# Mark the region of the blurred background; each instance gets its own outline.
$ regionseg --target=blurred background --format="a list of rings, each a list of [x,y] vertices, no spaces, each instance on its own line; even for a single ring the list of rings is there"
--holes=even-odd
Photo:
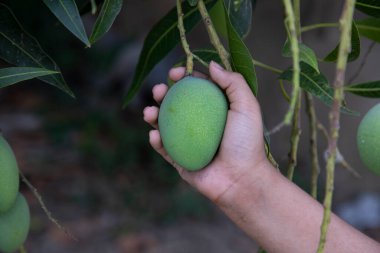
[[[130,84],[145,36],[153,25],[175,5],[173,0],[124,1],[123,9],[109,33],[88,50],[64,28],[58,22],[41,1],[0,1],[7,3],[27,30],[37,38],[47,53],[52,56],[60,67],[67,82],[76,95],[77,99],[72,99],[57,89],[37,80],[32,80],[0,90],[0,129],[13,148],[18,160],[20,169],[38,190],[52,213],[79,241],[74,241],[49,221],[31,191],[22,183],[22,190],[30,203],[32,214],[32,228],[26,244],[27,252],[55,252],[171,253],[194,252],[243,253],[256,252],[256,244],[231,223],[220,211],[180,179],[175,170],[151,149],[148,142],[149,127],[143,122],[142,111],[145,106],[154,104],[150,90],[155,83],[166,82],[168,70],[183,57],[182,49],[177,48],[157,66],[149,76],[135,99],[125,110],[121,110],[122,98]],[[366,169],[359,159],[356,144],[356,133],[361,117],[342,115],[340,151],[346,159],[362,176],[359,180],[341,166],[337,167],[333,209],[339,215],[371,237],[380,240],[380,178]],[[264,1],[258,0],[255,8],[251,33],[246,40],[254,58],[281,69],[288,68],[290,60],[281,57],[281,49],[285,40],[283,25],[283,8],[279,1],[270,0]],[[266,127],[270,129],[280,123],[287,108],[287,102],[282,98],[276,74],[256,67],[259,83],[259,98]],[[304,25],[322,22],[338,22],[342,1],[302,1],[302,21]],[[338,42],[337,28],[329,28],[311,31],[303,35],[303,42],[312,47],[320,58],[324,57]],[[309,190],[310,160],[308,149],[308,131],[306,115],[302,114],[303,127],[298,166],[294,180],[303,188]],[[273,154],[282,167],[286,166],[288,157],[290,129],[284,128],[271,136],[271,146]],[[356,81],[380,80],[378,60],[380,56],[380,48],[375,45]],[[347,95],[347,103],[349,107],[363,114],[379,101]],[[189,36],[192,49],[208,44],[208,37],[203,27],[199,25]],[[328,127],[328,107],[316,101],[319,119]],[[322,63],[320,67],[332,82],[334,75],[334,64]],[[319,133],[320,161],[324,169],[323,153],[326,148],[326,139]],[[347,76],[352,76],[362,62],[363,52],[360,59],[349,65]],[[89,31],[96,19],[90,13],[82,17]],[[324,174],[323,169],[320,180],[320,198],[323,197]],[[362,38],[362,52],[366,51],[371,42]],[[0,62],[0,67],[8,66],[5,62]]]

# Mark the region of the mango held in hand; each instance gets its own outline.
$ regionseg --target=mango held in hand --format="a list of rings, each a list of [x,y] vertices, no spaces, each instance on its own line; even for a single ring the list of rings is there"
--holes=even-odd
[[[193,77],[185,77],[170,88],[163,101],[159,113],[158,123],[163,144],[168,153],[177,164],[186,169],[192,171],[201,169],[210,163],[218,149],[223,135],[227,116],[228,105],[226,97],[219,87],[207,80]]]
[[[380,175],[380,104],[378,104],[369,110],[362,120],[359,126],[357,136],[357,141],[359,153],[362,160],[365,165],[371,170],[376,173]]]
[[[0,133],[0,213],[5,212],[12,207],[17,196],[19,189],[19,172],[17,162],[13,152],[11,148],[5,139],[4,139]]]
[[[14,204],[8,211],[4,213],[0,213],[0,252],[9,253],[14,252],[20,248],[26,239],[29,231],[30,225],[30,214],[29,207],[24,197],[19,193]]]

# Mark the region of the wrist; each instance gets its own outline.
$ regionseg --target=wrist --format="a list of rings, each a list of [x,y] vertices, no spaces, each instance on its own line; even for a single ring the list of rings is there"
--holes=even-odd
[[[278,176],[278,172],[276,170],[268,160],[264,159],[262,162],[253,167],[249,169],[234,182],[225,193],[213,201],[220,208],[225,211],[232,208],[239,208],[240,203],[247,203],[248,200],[251,203],[257,203],[257,205],[265,198],[265,194],[267,194],[276,179],[276,176]]]

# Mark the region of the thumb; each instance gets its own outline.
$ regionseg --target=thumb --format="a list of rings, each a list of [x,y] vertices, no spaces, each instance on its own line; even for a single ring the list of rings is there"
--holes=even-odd
[[[210,75],[212,80],[218,84],[225,91],[227,96],[229,100],[231,109],[242,110],[248,106],[250,107],[258,105],[257,101],[255,97],[249,87],[246,81],[242,75],[238,73],[225,70],[220,65],[213,61],[210,62],[209,69]]]

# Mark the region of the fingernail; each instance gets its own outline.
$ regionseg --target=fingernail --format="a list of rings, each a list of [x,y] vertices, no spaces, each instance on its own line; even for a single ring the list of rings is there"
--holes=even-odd
[[[214,61],[211,61],[211,65],[220,70],[224,70],[224,68],[220,65]]]

